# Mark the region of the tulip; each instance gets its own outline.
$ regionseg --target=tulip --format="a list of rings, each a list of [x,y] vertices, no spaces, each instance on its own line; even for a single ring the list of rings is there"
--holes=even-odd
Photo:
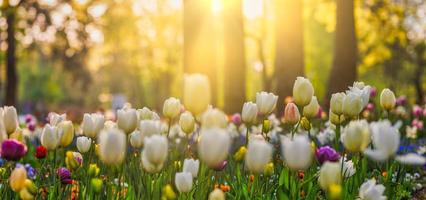
[[[234,160],[238,162],[242,161],[244,158],[247,152],[247,148],[245,146],[241,146],[238,151],[234,154]]]
[[[230,118],[230,120],[232,123],[233,124],[236,126],[237,126],[241,125],[242,121],[241,115],[238,113],[234,113]]]
[[[294,101],[297,105],[302,107],[308,105],[311,101],[311,99],[314,94],[314,89],[312,85],[309,80],[303,77],[297,77],[293,87],[293,97]]]
[[[142,165],[145,170],[150,173],[156,173],[160,171],[163,167],[164,162],[157,165],[152,164],[147,158],[147,154],[146,151],[142,151],[141,159],[142,161]]]
[[[344,115],[338,115],[334,114],[331,110],[329,113],[329,120],[332,124],[337,125],[338,125],[342,124],[345,120],[345,119]]]
[[[133,148],[141,148],[143,145],[144,140],[144,136],[140,131],[136,130],[131,134],[130,135],[130,143]]]
[[[27,178],[27,173],[25,168],[23,167],[16,167],[12,172],[9,178],[9,183],[11,188],[14,192],[18,192],[24,188],[25,186],[25,182]]]
[[[294,103],[288,103],[285,108],[284,113],[284,122],[287,124],[294,125],[298,123],[300,119],[300,115],[299,111],[297,107]]]
[[[66,154],[65,161],[67,168],[72,169],[70,170],[75,170],[80,167],[83,163],[83,158],[81,154],[77,152],[67,151]]]
[[[117,129],[111,128],[113,129],[106,129],[102,130],[98,139],[99,149],[99,154],[100,158],[103,162],[104,163],[108,165],[115,165],[122,164],[120,163],[124,160],[126,153],[126,136],[123,131]]]
[[[2,109],[4,126],[7,134],[9,135],[15,132],[15,131],[18,127],[18,118],[16,109],[12,106],[4,106]]]
[[[347,91],[346,92],[347,95],[352,94],[356,94],[360,96],[361,98],[361,103],[362,101],[361,107],[363,108],[368,104],[370,96],[371,90],[371,86],[366,85],[362,82],[354,82],[353,86],[348,88],[350,89]]]
[[[339,184],[333,184],[327,189],[329,189],[328,191],[328,195],[331,200],[341,200],[342,196],[342,186]]]
[[[39,159],[42,159],[46,157],[47,155],[47,149],[43,146],[39,146],[36,148],[36,152],[35,156]]]
[[[322,164],[327,161],[330,162],[335,162],[339,160],[340,159],[340,155],[332,148],[328,146],[325,146],[318,148],[315,153],[315,155],[318,161]]]
[[[202,119],[201,123],[204,129],[205,128],[211,128],[215,127],[220,128],[226,128],[228,124],[228,120],[226,114],[222,111],[218,109],[214,108],[210,108],[212,109],[208,109],[204,114],[203,112]]]
[[[253,124],[256,123],[257,116],[258,112],[258,109],[256,104],[252,102],[245,102],[242,109],[242,119],[245,123],[249,124]]]
[[[352,160],[344,161],[344,158],[340,158],[339,164],[340,163],[341,165],[343,161],[342,175],[344,178],[348,178],[352,176],[356,173],[356,168],[355,170],[354,163],[353,164]]]
[[[170,119],[172,119],[179,115],[182,106],[181,105],[180,100],[173,97],[169,97],[164,103],[163,108],[163,115],[169,118]]]
[[[275,109],[278,98],[279,97],[273,94],[274,93],[270,93],[264,92],[263,91],[259,93],[256,93],[256,104],[258,109],[258,113],[261,115],[267,115],[269,114]]]
[[[62,167],[57,170],[57,175],[59,176],[59,180],[60,180],[62,184],[71,184],[72,182],[71,172],[66,168],[64,167]]]
[[[189,134],[193,132],[195,128],[195,120],[191,113],[187,111],[186,111],[180,115],[179,124],[183,132],[186,132],[184,133]]]
[[[191,173],[193,178],[196,178],[198,174],[199,168],[200,163],[199,160],[189,159],[185,159],[184,161],[183,168],[183,172],[187,172]]]
[[[288,167],[293,170],[301,170],[305,169],[309,167],[311,163],[313,154],[311,145],[309,140],[306,136],[302,135],[294,135],[294,136],[293,140],[288,137],[282,137],[281,141],[282,143],[282,148],[284,160]]]
[[[138,121],[143,120],[159,120],[160,118],[157,113],[156,113],[152,111],[148,108],[146,107],[141,108],[143,109],[138,109],[137,111]]]
[[[200,74],[193,74],[189,75],[185,75],[184,80],[184,92],[183,99],[185,104],[185,108],[195,115],[200,114],[205,111],[210,103],[211,94],[210,93],[210,84],[207,76]]]
[[[337,162],[325,162],[320,169],[318,181],[320,185],[321,188],[326,191],[328,190],[330,186],[335,184],[340,185],[342,181],[341,170],[341,164]]]
[[[162,199],[167,200],[172,200],[176,199],[176,195],[171,185],[169,184],[168,184],[162,188]]]
[[[313,118],[317,116],[318,116],[318,114],[320,106],[319,104],[316,96],[313,96],[310,103],[303,108],[303,116],[307,117],[308,118]]]
[[[42,132],[40,140],[41,140],[41,144],[49,150],[53,150],[57,148],[59,144],[59,139],[58,130],[56,126],[53,126],[49,124],[46,124]]]
[[[95,113],[91,114],[86,114],[88,113],[84,114],[82,125],[81,124],[82,130],[84,135],[93,139],[97,137],[100,132],[103,128],[104,127],[105,119],[103,115]]]
[[[189,192],[191,191],[193,182],[193,178],[191,174],[192,173],[186,172],[179,172],[181,173],[176,173],[175,178],[175,184],[178,191],[182,193]]]
[[[82,136],[80,137],[78,137],[76,141],[76,145],[78,150],[80,151],[78,152],[84,153],[88,152],[91,146],[92,141],[91,138],[86,137]]]
[[[363,120],[360,120],[356,121],[352,121],[343,129],[342,134],[340,139],[344,146],[347,151],[356,153],[357,152],[363,152],[370,143],[371,141],[370,131],[368,125],[367,121]]]
[[[146,156],[146,158],[151,164],[156,165],[156,166],[161,164],[164,163],[167,157],[168,149],[168,141],[166,137],[162,135],[152,135],[152,136],[145,138],[144,145],[144,149],[143,151]]]
[[[88,172],[89,176],[94,177],[98,176],[100,172],[100,168],[96,165],[98,164],[90,164],[89,167]]]
[[[94,191],[94,192],[98,193],[102,191],[103,182],[102,179],[96,178],[92,178],[91,181],[91,185]]]
[[[261,173],[264,171],[265,167],[270,161],[272,157],[272,154],[273,150],[272,145],[267,142],[263,140],[251,140],[248,145],[248,149],[246,154],[245,161],[247,167],[251,172],[256,173]]]
[[[54,112],[50,112],[48,116],[49,120],[49,124],[53,126],[55,126],[59,124],[61,122],[65,120],[66,120],[66,114],[58,114]]]
[[[376,181],[374,178],[367,181],[362,184],[359,190],[359,198],[363,200],[386,200],[387,198],[383,194],[385,190],[385,188],[383,185],[379,184],[377,186]]]
[[[370,125],[372,133],[372,142],[375,149],[368,149],[364,151],[367,156],[374,160],[384,162],[396,153],[399,147],[400,139],[400,134],[397,128],[393,127],[388,120],[383,120],[385,121],[373,122]]]
[[[264,172],[263,172],[266,176],[270,176],[274,174],[274,166],[273,162],[269,162],[269,163],[265,165]]]
[[[124,108],[117,111],[117,126],[127,134],[129,134],[133,132],[136,129],[137,125],[137,117],[136,110],[131,108]]]
[[[157,135],[161,134],[161,122],[157,120],[142,120],[140,123],[139,128],[140,132],[144,137],[148,137],[153,135]]]
[[[390,110],[394,108],[396,104],[396,99],[395,95],[390,89],[386,88],[383,90],[382,91],[380,97],[380,103],[383,109]]]
[[[220,189],[216,188],[218,189],[214,189],[209,195],[208,200],[225,200],[225,196],[224,192]]]
[[[27,188],[24,188],[19,191],[19,195],[20,199],[25,200],[32,200],[34,199],[34,195],[29,192]]]
[[[343,101],[343,114],[350,117],[357,117],[362,110],[363,108],[362,96],[358,95],[360,94],[352,93],[351,93],[346,95]]]
[[[343,113],[343,103],[346,96],[346,94],[342,92],[340,93],[338,93],[332,94],[330,102],[330,108],[331,112],[335,113],[337,115],[342,115]]]
[[[59,143],[61,147],[65,147],[67,146],[73,141],[74,137],[74,128],[72,122],[68,120],[65,120],[58,124],[58,131]]]
[[[16,161],[20,160],[26,154],[27,150],[27,149],[26,145],[14,139],[6,139],[1,145],[1,157],[7,160]]]
[[[231,139],[229,134],[226,130],[217,128],[212,128],[210,129],[202,129],[198,145],[198,151],[200,159],[208,165],[209,167],[214,168],[221,164],[228,156],[228,151],[230,147],[231,143]]]
[[[302,117],[300,121],[300,127],[304,130],[309,131],[311,129],[311,125],[309,121],[306,117]]]

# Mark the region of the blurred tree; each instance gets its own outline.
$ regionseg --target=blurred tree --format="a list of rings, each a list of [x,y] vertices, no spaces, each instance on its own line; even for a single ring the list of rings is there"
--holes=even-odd
[[[354,0],[336,0],[336,27],[335,36],[333,65],[331,71],[330,77],[328,83],[328,87],[327,98],[328,100],[332,93],[343,91],[356,80],[357,74],[357,42],[355,32],[354,5]]]
[[[211,89],[212,97],[211,101],[213,105],[216,105],[217,101],[217,59],[216,55],[217,51],[216,45],[217,41],[216,31],[213,24],[212,4],[212,0],[184,0],[184,32],[184,60],[183,64],[185,73],[201,73],[205,74],[209,77]]]
[[[18,79],[16,67],[16,42],[15,35],[16,13],[16,6],[19,6],[19,4],[14,6],[7,5],[6,6],[6,10],[7,32],[7,37],[6,66],[6,86],[5,101],[5,105],[11,105],[15,106],[17,101],[17,89]],[[9,4],[9,0],[4,3]]]
[[[246,70],[244,40],[244,31],[242,7],[242,0],[235,0],[231,1],[224,1],[224,9],[223,13],[224,27],[224,51],[225,56],[224,77],[225,106],[224,108],[227,113],[233,113],[241,111],[242,106],[246,98]]]
[[[303,1],[285,0],[277,0],[275,8],[276,16],[276,45],[275,68],[276,91],[279,96],[278,105],[278,111],[283,113],[284,102],[284,98],[292,95],[293,84],[297,77],[304,75],[304,61],[303,16]]]

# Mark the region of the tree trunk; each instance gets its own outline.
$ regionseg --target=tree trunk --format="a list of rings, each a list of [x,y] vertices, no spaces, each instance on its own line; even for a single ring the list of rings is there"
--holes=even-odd
[[[285,97],[292,96],[292,91],[294,82],[298,76],[303,76],[304,72],[304,51],[303,28],[303,5],[302,1],[296,0],[276,0],[276,48],[275,69],[274,73],[276,84],[276,92],[279,97],[277,108],[279,113],[283,113],[284,101]]]
[[[426,60],[425,56],[426,50],[426,46],[423,44],[421,44],[416,46],[415,50],[417,55],[417,60],[413,82],[415,88],[416,94],[416,103],[422,105],[424,102],[424,93],[422,77],[424,72],[424,69],[426,65]]]
[[[7,68],[6,69],[7,73],[6,82],[6,89],[5,104],[7,105],[16,106],[17,100],[17,85],[18,79],[16,69],[16,43],[14,26],[15,24],[15,11],[11,10],[10,10],[7,15],[7,42],[8,47],[6,53],[7,60],[6,61]]]
[[[224,82],[225,102],[224,109],[228,114],[240,112],[246,96],[245,95],[246,68],[245,63],[244,36],[244,31],[242,7],[242,0],[225,1],[223,18],[224,26],[224,48],[225,52],[224,75]]]
[[[354,9],[354,0],[336,0],[336,27],[334,43],[334,53],[333,64],[330,75],[328,85],[328,91],[326,97],[326,102],[328,102],[330,97],[333,93],[345,91],[349,85],[351,85],[356,80],[357,76],[357,51],[355,30]]]
[[[212,96],[211,103],[215,106],[217,99],[217,76],[216,49],[216,31],[213,24],[211,8],[212,0],[184,0],[184,73],[201,73],[207,75],[210,81],[211,91]]]

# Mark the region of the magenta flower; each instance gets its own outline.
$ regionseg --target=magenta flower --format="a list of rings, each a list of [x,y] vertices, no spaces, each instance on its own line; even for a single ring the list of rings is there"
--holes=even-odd
[[[218,166],[213,169],[216,171],[221,171],[225,169],[228,163],[227,160],[222,161],[221,164],[220,162]]]
[[[414,119],[412,122],[412,126],[417,128],[419,130],[423,130],[424,126],[423,121],[417,120],[419,119]]]
[[[423,109],[418,105],[414,105],[412,109],[412,114],[417,117],[420,117],[423,113]]]
[[[407,100],[406,96],[399,96],[396,100],[396,105],[401,106],[406,104]]]
[[[1,154],[2,158],[7,159],[5,160],[17,161],[21,159],[26,153],[27,152],[27,148],[26,145],[14,139],[6,139],[8,140],[4,140],[1,146]]]
[[[374,87],[373,86],[370,90],[370,97],[375,97],[377,94],[377,89]]]
[[[334,162],[338,161],[340,159],[340,155],[332,148],[328,146],[325,146],[318,148],[315,153],[315,155],[317,159],[320,163],[321,164],[327,161]]]
[[[238,113],[237,113],[233,115],[232,114],[231,119],[232,123],[238,126],[239,125],[242,123],[242,119],[240,114]]]
[[[62,184],[71,184],[72,182],[71,173],[68,169],[64,167],[60,167],[57,171],[57,173],[59,177]]]
[[[368,103],[366,107],[366,110],[371,111],[375,110],[374,109],[374,104],[372,103]]]

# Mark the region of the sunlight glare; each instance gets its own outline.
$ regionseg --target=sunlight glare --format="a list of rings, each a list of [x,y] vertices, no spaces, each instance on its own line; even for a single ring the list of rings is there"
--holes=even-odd
[[[212,0],[212,2],[210,3],[212,3],[211,7],[213,15],[217,16],[218,15],[222,12],[223,8],[222,1],[220,0]]]
[[[244,0],[243,3],[243,11],[244,15],[246,18],[251,20],[262,16],[263,14],[263,0]]]

